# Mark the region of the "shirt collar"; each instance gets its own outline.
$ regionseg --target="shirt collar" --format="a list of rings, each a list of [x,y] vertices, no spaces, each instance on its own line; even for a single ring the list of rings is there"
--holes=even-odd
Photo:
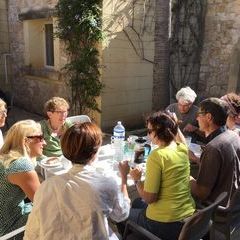
[[[209,135],[208,136],[206,139],[207,144],[208,143],[220,134],[226,131],[226,130],[225,126],[221,126],[223,127],[220,127],[214,131]]]

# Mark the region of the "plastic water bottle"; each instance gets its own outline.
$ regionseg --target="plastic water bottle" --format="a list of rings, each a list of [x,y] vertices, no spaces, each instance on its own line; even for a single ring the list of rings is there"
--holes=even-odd
[[[115,139],[122,139],[124,142],[125,138],[125,129],[121,122],[122,121],[118,121],[116,126],[114,127],[113,131],[113,135]]]
[[[114,127],[113,132],[114,143],[115,155],[114,159],[117,161],[119,161],[123,160],[124,148],[125,133],[125,129],[121,122],[122,121],[118,121],[116,126]]]

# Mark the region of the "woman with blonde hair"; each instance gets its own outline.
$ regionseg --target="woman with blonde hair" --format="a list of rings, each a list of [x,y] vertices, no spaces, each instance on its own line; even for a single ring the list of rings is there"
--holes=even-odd
[[[7,107],[6,103],[0,98],[0,128],[1,128],[5,125],[5,121],[7,116],[7,111],[6,107]],[[1,129],[0,132],[0,150],[3,144],[3,137]]]
[[[40,184],[37,174],[34,169],[35,167],[35,158],[42,154],[43,146],[45,142],[44,141],[40,126],[41,125],[32,120],[24,120],[16,123],[9,129],[5,138],[5,141],[0,151],[0,220],[0,236],[12,231],[26,224],[27,218],[32,206],[31,203],[24,203],[24,200],[27,196],[32,202],[35,192]]]
[[[43,120],[40,122],[45,141],[46,141],[46,145],[44,147],[43,151],[43,155],[47,156],[48,157],[57,157],[62,155],[62,152],[60,144],[60,138],[66,130],[67,129],[72,125],[70,122],[66,121],[66,119],[68,115],[69,106],[68,102],[64,99],[60,97],[53,97],[47,101],[44,106],[44,113],[47,119]]]

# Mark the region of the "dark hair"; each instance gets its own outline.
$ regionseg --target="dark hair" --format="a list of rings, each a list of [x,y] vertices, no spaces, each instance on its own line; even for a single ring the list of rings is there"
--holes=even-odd
[[[223,100],[228,104],[229,110],[229,114],[233,114],[234,116],[238,116],[236,115],[240,114],[240,96],[235,93],[232,92],[227,94],[222,97],[221,96],[221,100]]]
[[[218,98],[215,98],[211,97],[213,98],[208,98],[204,100],[200,103],[200,107],[201,111],[203,111],[212,115],[213,123],[217,125],[218,126],[224,126],[226,123],[227,118],[228,114],[228,107],[225,101],[222,100]]]
[[[61,146],[64,157],[65,157],[74,163],[84,164],[84,165],[88,163],[94,156],[97,152],[102,143],[102,134],[101,130],[96,124],[89,122],[86,122],[82,123],[76,123],[65,132],[61,140]]]
[[[151,124],[153,130],[155,135],[158,139],[163,141],[168,145],[175,137],[177,133],[178,129],[178,125],[172,116],[168,112],[162,111],[158,111],[160,112],[156,112],[147,117],[146,122],[146,124]]]

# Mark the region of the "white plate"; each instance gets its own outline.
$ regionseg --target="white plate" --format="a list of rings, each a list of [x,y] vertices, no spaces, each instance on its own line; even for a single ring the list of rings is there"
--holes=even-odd
[[[193,143],[190,143],[189,147],[189,151],[190,150],[198,157],[200,157],[202,152],[201,146],[197,144]]]
[[[42,160],[41,163],[43,166],[48,167],[57,167],[62,165],[62,163],[59,158],[56,157],[57,160],[58,158],[58,162],[56,162],[50,163],[52,162],[48,163],[48,160],[54,157],[49,157],[51,158],[47,158]]]

